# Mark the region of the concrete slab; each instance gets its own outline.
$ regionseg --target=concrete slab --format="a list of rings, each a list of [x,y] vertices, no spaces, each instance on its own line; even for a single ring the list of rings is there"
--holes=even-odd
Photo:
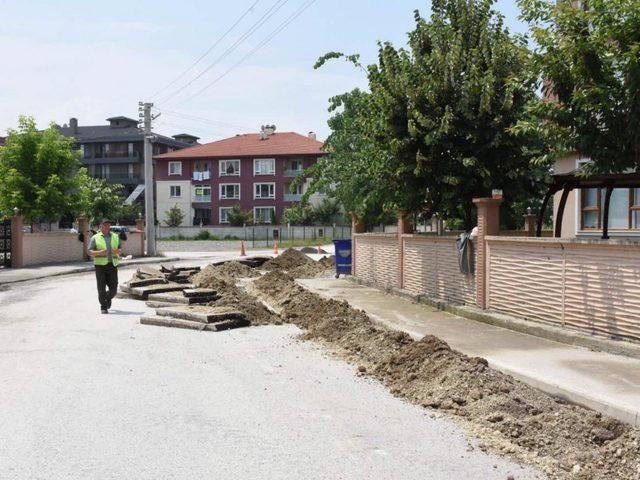
[[[323,296],[349,302],[353,307],[362,309],[375,321],[394,329],[406,331],[416,339],[430,333],[448,342],[454,349],[471,356],[480,356],[486,358],[491,366],[544,391],[596,410],[633,425],[640,426],[640,360],[565,344],[456,316],[398,296],[385,293],[378,289],[362,286],[344,279],[319,278],[299,280],[300,284]]]
[[[160,316],[164,316],[199,322],[206,323],[214,323],[231,319],[245,319],[244,313],[229,307],[205,307],[197,306],[181,306],[160,308],[156,310],[156,314]]]
[[[143,279],[139,279],[131,280],[125,285],[131,288],[142,287],[152,285],[161,284],[165,284],[169,282],[165,279],[161,278],[147,278]]]
[[[174,305],[179,304],[183,305],[200,304],[210,302],[216,300],[217,296],[215,294],[205,294],[198,296],[192,296],[188,297],[184,295],[177,295],[174,293],[183,293],[180,291],[175,292],[168,292],[148,295],[148,301],[165,303]]]
[[[186,288],[192,288],[193,285],[180,284],[174,283],[168,283],[164,284],[160,284],[145,286],[144,287],[130,288],[129,291],[123,289],[126,293],[130,293],[138,296],[146,300],[151,294],[168,292],[177,291],[181,291]]]

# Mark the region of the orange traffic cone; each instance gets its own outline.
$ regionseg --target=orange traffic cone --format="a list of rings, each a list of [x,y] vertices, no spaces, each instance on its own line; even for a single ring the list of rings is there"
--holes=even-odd
[[[276,255],[278,255],[279,251],[278,253],[278,241],[276,240],[274,240],[274,248],[273,253]]]
[[[241,243],[241,247],[240,256],[246,256],[245,245],[243,240]]]

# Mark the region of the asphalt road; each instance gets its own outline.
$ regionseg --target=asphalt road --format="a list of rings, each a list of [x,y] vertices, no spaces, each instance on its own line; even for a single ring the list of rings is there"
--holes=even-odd
[[[314,344],[296,341],[296,326],[255,327],[220,333],[196,332],[139,325],[138,317],[146,308],[142,302],[115,299],[112,315],[100,315],[92,274],[79,274],[14,286],[0,293],[0,479],[343,479],[506,479],[510,473],[517,479],[544,478],[541,474],[469,447],[473,442],[453,422],[391,396],[380,383],[356,376],[354,366],[333,358]],[[130,275],[131,270],[121,272],[121,279]]]

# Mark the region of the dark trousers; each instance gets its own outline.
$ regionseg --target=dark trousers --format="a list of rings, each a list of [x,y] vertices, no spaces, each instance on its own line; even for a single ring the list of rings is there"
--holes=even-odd
[[[107,309],[111,308],[111,301],[117,293],[118,283],[118,272],[116,267],[110,263],[104,266],[96,265],[95,269],[99,301],[102,309]]]

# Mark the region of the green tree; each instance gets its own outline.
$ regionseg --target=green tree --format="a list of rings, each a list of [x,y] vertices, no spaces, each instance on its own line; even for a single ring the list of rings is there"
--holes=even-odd
[[[233,226],[239,226],[248,225],[253,223],[253,216],[251,211],[244,211],[240,204],[235,204],[232,208],[227,214],[227,218],[229,222]]]
[[[590,0],[582,2],[564,2],[557,6],[555,0],[519,0],[523,18],[530,23],[536,45],[534,61],[539,83],[543,86],[545,98],[533,103],[531,110],[532,118],[519,124],[521,131],[542,134],[548,143],[550,149],[540,151],[537,160],[544,165],[569,152],[577,152],[593,160],[587,172],[620,172],[640,166],[640,5],[637,0]]]
[[[526,116],[526,107],[535,95],[535,80],[529,69],[530,53],[523,38],[512,36],[504,26],[502,17],[492,9],[495,0],[433,0],[431,18],[425,19],[415,12],[416,27],[409,35],[408,49],[397,49],[388,43],[380,44],[378,63],[366,68],[370,93],[355,91],[333,99],[330,108],[342,107],[330,120],[332,132],[327,142],[331,153],[313,169],[312,191],[334,189],[339,200],[351,194],[356,205],[345,206],[361,213],[373,210],[380,216],[397,209],[427,215],[437,212],[446,218],[458,218],[467,230],[475,224],[473,197],[490,195],[492,188],[502,188],[506,198],[505,209],[508,214],[517,202],[537,202],[546,172],[545,168],[533,167],[530,161],[541,142],[533,132],[515,132],[514,127]],[[320,59],[316,66],[343,55],[332,51]],[[345,58],[363,69],[356,55]]]
[[[303,202],[298,203],[285,209],[283,213],[283,223],[287,224],[296,225],[307,225],[311,224],[313,216],[313,209],[310,204]]]
[[[181,208],[176,204],[168,210],[166,214],[166,218],[165,222],[167,226],[172,227],[179,227],[182,223],[185,217],[185,214]]]
[[[130,215],[137,207],[125,207],[124,203],[125,198],[123,185],[117,184],[112,184],[103,179],[90,177],[87,173],[86,168],[80,168],[76,177],[77,187],[77,200],[74,213],[81,215],[86,216],[91,223],[97,223],[103,218],[108,218],[114,221],[120,221],[127,211]]]
[[[12,211],[16,206],[28,221],[39,219],[52,222],[78,203],[78,192],[76,174],[80,166],[79,155],[75,148],[73,140],[63,137],[53,124],[43,131],[38,130],[32,117],[20,116],[17,129],[9,129],[5,147],[0,148],[0,211]]]

